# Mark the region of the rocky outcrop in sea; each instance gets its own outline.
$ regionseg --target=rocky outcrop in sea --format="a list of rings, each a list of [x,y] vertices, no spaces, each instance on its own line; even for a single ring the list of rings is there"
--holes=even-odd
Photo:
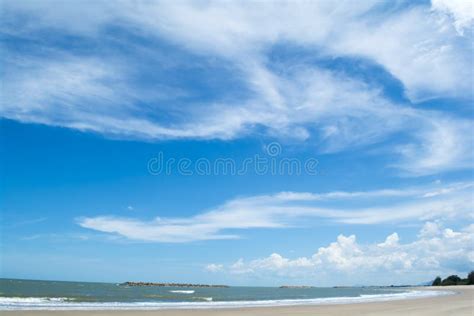
[[[122,283],[121,282],[120,286],[144,286],[165,287],[181,287],[202,288],[227,288],[230,286],[224,285],[214,285],[202,284],[180,283],[165,283],[143,282],[133,282],[130,281]]]

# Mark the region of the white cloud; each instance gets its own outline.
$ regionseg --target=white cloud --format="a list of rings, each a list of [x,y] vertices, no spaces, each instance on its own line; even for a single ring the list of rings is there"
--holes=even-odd
[[[427,237],[431,237],[435,236],[439,234],[441,230],[441,225],[437,222],[426,222],[422,228],[419,233],[419,237],[423,238]]]
[[[385,10],[379,1],[365,1],[363,5],[346,2],[342,4],[337,3],[300,1],[267,3],[251,2],[244,3],[212,2],[198,5],[191,2],[168,2],[142,3],[137,6],[128,6],[125,17],[148,32],[152,30],[193,50],[208,54],[217,54],[249,65],[248,60],[258,61],[263,50],[276,43],[283,42],[293,43],[311,49],[317,48],[324,53],[339,56],[359,56],[372,59],[383,66],[404,83],[409,95],[416,100],[430,95],[470,93],[470,51],[460,45],[458,36],[450,21],[441,18],[427,6],[422,5],[401,9],[395,3],[392,8]],[[266,86],[266,73],[253,73],[250,80]],[[460,16],[463,9],[461,5],[449,5],[449,10]],[[438,1],[433,4],[434,11],[441,8]],[[278,101],[278,96],[274,94],[274,100]]]
[[[307,284],[311,282],[329,282],[330,286],[337,282],[345,282],[349,279],[353,282],[358,278],[368,280],[367,276],[376,274],[378,278],[369,282],[380,284],[399,284],[403,282],[414,282],[413,276],[422,281],[427,281],[438,274],[457,273],[466,273],[474,264],[474,236],[471,225],[459,231],[446,229],[429,236],[421,234],[419,239],[406,243],[399,243],[399,238],[397,233],[390,234],[382,244],[358,244],[355,235],[348,236],[338,235],[337,240],[324,247],[320,247],[312,256],[292,259],[273,253],[269,257],[247,261],[239,259],[236,263],[223,267],[223,271],[236,275],[246,274],[270,277],[276,275],[280,277],[285,276],[296,279],[301,278]],[[434,223],[427,222],[424,226],[429,226]],[[357,276],[353,275],[356,270]]]
[[[173,95],[165,96],[159,91],[142,91],[138,88],[132,89],[127,82],[128,68],[114,61],[105,61],[94,58],[79,58],[59,53],[52,61],[48,61],[36,58],[30,59],[26,62],[15,58],[9,60],[9,66],[5,72],[12,74],[5,81],[4,88],[5,92],[2,96],[2,107],[0,113],[4,117],[25,122],[33,122],[101,133],[106,135],[149,139],[196,137],[194,138],[228,138],[223,130],[223,126],[219,127],[211,122],[193,122],[191,126],[186,124],[173,128],[173,122],[161,123],[146,117],[143,110],[136,102],[158,102]],[[172,113],[173,109],[168,109],[168,114]]]
[[[442,13],[449,15],[453,19],[453,23],[457,30],[460,35],[464,35],[464,30],[472,27],[474,16],[474,9],[472,1],[466,0],[432,0],[432,5],[433,9]]]
[[[399,237],[397,233],[392,233],[394,234],[389,235],[383,243],[378,244],[379,247],[384,247],[382,248],[388,247],[392,247],[397,246],[399,241]]]
[[[208,264],[205,268],[206,271],[213,272],[217,272],[222,271],[224,267],[223,266],[222,264]]]
[[[109,36],[103,31],[109,26],[125,26],[150,39],[166,40],[199,56],[216,57],[233,66],[235,74],[254,93],[249,97],[230,100],[225,95],[205,104],[192,104],[185,110],[171,105],[159,106],[156,110],[176,119],[161,121],[136,104],[151,104],[152,109],[161,99],[153,91],[141,90],[127,81],[132,63],[129,56],[112,60],[99,57],[83,58],[66,56],[36,60],[13,74],[7,71],[1,115],[8,118],[96,132],[115,137],[151,139],[187,138],[204,139],[232,139],[249,134],[262,127],[272,136],[317,143],[319,152],[334,152],[382,142],[394,134],[408,137],[407,143],[397,145],[395,154],[400,155],[400,162],[392,164],[409,175],[424,175],[472,167],[473,140],[470,131],[472,121],[388,101],[378,86],[342,72],[324,69],[304,60],[272,61],[267,51],[281,42],[313,55],[331,59],[335,57],[367,59],[381,66],[403,83],[406,92],[413,101],[436,97],[472,97],[472,51],[470,37],[459,35],[443,12],[447,12],[454,17],[457,30],[464,29],[470,19],[463,13],[462,3],[451,4],[445,1],[433,1],[433,8],[418,4],[404,8],[367,0],[363,4],[298,1],[269,3],[251,2],[175,2],[123,1],[113,7],[105,0],[84,6],[80,1],[58,6],[57,1],[27,2],[7,1],[4,6],[10,17],[3,27],[8,33],[34,37],[41,31],[63,32],[95,39]],[[18,15],[24,16],[23,22],[15,21]]]
[[[202,222],[198,220],[188,219],[173,219],[161,220],[159,217],[152,221],[146,222],[126,218],[108,217],[95,217],[93,218],[79,218],[78,222],[80,226],[102,232],[117,234],[132,240],[148,241],[153,242],[188,242],[198,240],[221,239],[232,239],[238,236],[232,235],[219,234],[220,227],[216,227],[216,224],[211,222]]]
[[[468,67],[471,63],[469,49],[462,48],[469,39],[460,39],[455,31],[444,21],[424,7],[416,7],[393,16],[386,17],[381,21],[369,21],[353,24],[354,31],[341,34],[343,39],[334,43],[333,47],[335,53],[353,54],[367,57],[382,65],[392,74],[402,82],[410,99],[416,101],[442,96],[457,96],[468,95],[471,71]]]
[[[273,195],[264,195],[234,199],[212,210],[188,218],[157,218],[147,221],[109,216],[79,218],[77,221],[80,226],[102,232],[117,234],[128,239],[155,242],[188,242],[200,240],[230,239],[239,238],[239,235],[226,233],[226,231],[262,228],[271,229],[302,225],[313,225],[318,218],[338,223],[361,224],[397,223],[411,221],[462,218],[472,219],[472,182],[451,184],[409,188],[402,190],[381,190],[362,192],[332,192],[321,194],[284,192]],[[396,244],[397,235],[393,235],[383,244],[388,247]],[[437,231],[428,227],[421,232],[425,235]],[[357,202],[358,207],[346,206],[350,201]],[[328,200],[333,204],[339,202],[338,206],[327,206]]]
[[[288,2],[282,1],[273,3],[246,2],[248,3],[210,2],[203,5],[197,5],[191,2],[179,2],[143,3],[137,6],[128,6],[125,16],[137,25],[147,31],[153,30],[173,41],[202,52],[216,54],[238,61],[248,68],[259,62],[263,50],[279,41],[291,43],[315,50],[316,46],[323,53],[339,56],[359,56],[372,59],[387,69],[404,83],[409,95],[415,99],[430,95],[470,93],[471,72],[469,66],[471,62],[469,49],[460,45],[456,31],[450,26],[450,22],[439,18],[426,6],[412,6],[407,9],[394,8],[384,11],[379,1],[365,1],[363,5],[346,2],[342,4],[323,2]],[[257,82],[265,86],[268,74],[251,72],[250,81]],[[451,11],[459,15],[464,11],[461,4],[449,6]],[[278,96],[274,93],[274,100],[278,101]],[[434,9],[441,7],[435,3]],[[468,43],[469,39],[465,39],[463,43]]]
[[[191,1],[170,2],[126,1],[112,7],[105,1],[99,1],[91,5],[85,6],[78,2],[62,6],[57,6],[57,1],[25,4],[7,0],[5,7],[11,14],[26,13],[41,22],[34,24],[38,28],[63,28],[69,32],[97,36],[101,28],[110,24],[131,23],[148,36],[163,36],[192,50],[208,54],[218,54],[243,65],[244,69],[261,66],[262,51],[279,41],[298,44],[313,50],[317,48],[330,54],[341,56],[357,55],[375,60],[404,82],[411,95],[424,94],[456,93],[461,89],[469,93],[470,65],[470,52],[461,46],[457,34],[447,21],[442,20],[425,5],[413,6],[403,9],[396,7],[384,10],[379,1],[365,1],[363,5],[346,2],[342,5],[334,3],[301,1],[268,3],[250,2],[245,3],[217,2],[213,1],[197,4]],[[472,22],[472,11],[466,1],[433,1],[433,10],[452,13],[460,27]],[[266,91],[268,73],[251,71],[249,81],[258,84]],[[83,19],[71,18],[84,10]],[[274,100],[279,100],[276,93]]]
[[[452,120],[444,118],[431,119],[423,122],[431,126],[420,130],[416,137],[419,138],[419,142],[415,142],[407,145],[399,146],[398,150],[403,158],[397,166],[411,175],[415,174],[420,175],[432,174],[439,170],[451,170],[459,168],[473,168],[474,158],[472,145],[473,141],[472,134],[472,122],[461,120]]]

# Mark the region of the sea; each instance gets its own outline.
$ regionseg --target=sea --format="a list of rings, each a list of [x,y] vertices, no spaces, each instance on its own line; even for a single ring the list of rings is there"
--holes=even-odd
[[[126,286],[115,283],[102,283],[28,280],[8,279],[0,279],[0,310],[139,310],[217,308],[280,306],[333,304],[355,303],[407,299],[450,294],[445,291],[422,291],[409,288],[374,287],[296,288],[261,287],[242,287],[238,286],[225,288],[171,287],[162,287]]]

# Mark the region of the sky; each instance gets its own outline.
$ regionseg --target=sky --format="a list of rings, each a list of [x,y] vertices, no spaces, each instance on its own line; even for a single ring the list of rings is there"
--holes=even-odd
[[[319,286],[417,284],[456,273],[463,277],[474,268],[474,182],[472,2],[466,0],[400,1],[114,1],[4,0],[0,25],[2,45],[0,128],[0,276],[8,278],[117,282],[132,281],[187,282],[239,285],[276,286],[286,284]]]

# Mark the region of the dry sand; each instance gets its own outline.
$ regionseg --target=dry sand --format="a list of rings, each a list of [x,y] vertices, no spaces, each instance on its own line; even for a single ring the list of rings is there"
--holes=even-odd
[[[170,310],[148,311],[29,311],[22,311],[2,312],[2,315],[31,316],[84,316],[88,315],[95,316],[149,316],[153,315],[162,316],[175,316],[179,315],[190,316],[233,316],[237,315],[252,316],[261,315],[265,316],[274,315],[312,315],[347,316],[368,315],[387,316],[396,315],[409,316],[413,315],[428,316],[474,316],[474,286],[458,286],[454,287],[430,288],[429,287],[419,288],[422,290],[448,290],[455,291],[457,295],[442,296],[430,298],[410,299],[394,301],[337,305],[302,306],[282,307],[245,308],[233,309],[195,310]]]

